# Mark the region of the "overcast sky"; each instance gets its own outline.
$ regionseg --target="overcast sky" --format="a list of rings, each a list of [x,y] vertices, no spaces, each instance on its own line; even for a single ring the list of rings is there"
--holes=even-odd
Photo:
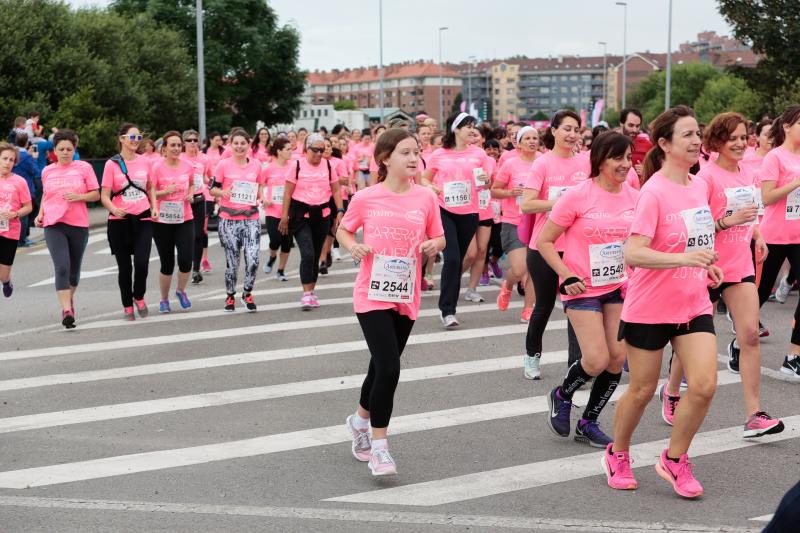
[[[465,61],[471,56],[481,59],[501,58],[517,55],[533,57],[564,55],[602,55],[602,47],[597,41],[607,41],[609,54],[623,54],[623,7],[615,5],[615,0],[580,0],[562,1],[540,0],[383,0],[384,63],[421,59],[438,60],[438,27],[449,27],[443,34],[443,60],[456,62]],[[268,0],[282,22],[297,26],[302,36],[300,58],[301,67],[309,70],[353,67],[379,64],[378,0]],[[628,52],[639,51],[666,52],[667,28],[668,0],[628,0]],[[718,12],[716,0],[673,0],[673,50],[680,43],[694,39],[699,31],[714,30],[721,34],[731,34],[730,28]],[[73,6],[108,5],[110,0],[68,0]]]

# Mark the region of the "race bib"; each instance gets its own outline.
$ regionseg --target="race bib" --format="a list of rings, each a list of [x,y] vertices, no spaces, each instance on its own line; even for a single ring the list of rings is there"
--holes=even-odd
[[[275,185],[277,186],[272,186],[271,191],[271,202],[277,204],[282,204],[284,196],[285,185]]]
[[[447,207],[459,207],[471,204],[471,184],[467,181],[453,181],[443,183],[443,198],[444,202]]]
[[[755,188],[754,194],[756,203],[758,207],[757,216],[761,217],[765,214],[765,207],[763,203],[761,187],[758,188]]]
[[[140,190],[132,186],[131,186],[124,190],[121,196],[122,196],[124,202],[130,203],[134,203],[146,198],[146,195]],[[140,188],[144,190],[146,184],[137,180],[132,180],[135,185]]]
[[[473,168],[473,177],[476,188],[479,188],[486,185],[480,178],[482,176],[486,174],[485,170],[481,167]]]
[[[248,205],[256,205],[257,199],[258,183],[247,181],[238,180],[233,182],[233,185],[231,189],[230,200],[233,203]]]
[[[570,186],[550,186],[548,190],[548,200],[556,200],[560,198],[564,193],[572,187]]]
[[[369,284],[368,299],[375,301],[405,303],[409,304],[414,302],[414,285],[416,278],[416,258],[374,255]]]
[[[787,196],[786,203],[786,207],[785,220],[800,220],[800,189],[796,189]]]
[[[621,240],[615,242],[589,245],[589,254],[591,274],[591,286],[598,287],[619,283],[627,280],[627,273],[624,266],[623,251],[623,244]]]
[[[478,195],[479,203],[479,209],[483,210],[484,209],[488,208],[491,197],[491,193],[489,189],[484,189],[479,191]]]
[[[9,230],[9,220],[7,219],[0,219],[0,232],[8,232]]]
[[[684,251],[689,252],[703,250],[713,250],[715,234],[714,220],[708,206],[696,208],[692,208],[681,211],[681,215],[684,220],[687,232],[687,240]]]
[[[184,207],[183,202],[169,201],[161,201],[159,208],[159,213],[158,220],[160,223],[171,224],[180,224],[184,222]]]
[[[752,186],[725,188],[726,202],[725,217],[730,216],[737,211],[756,204],[755,192],[755,187],[751,185]],[[756,223],[754,219],[752,222],[740,224],[742,226],[754,225]]]
[[[193,179],[194,190],[195,194],[198,194],[203,189],[204,185],[204,178],[202,174],[194,174]]]
[[[359,169],[361,170],[365,170],[369,168],[369,159],[366,157],[361,157],[359,160]]]

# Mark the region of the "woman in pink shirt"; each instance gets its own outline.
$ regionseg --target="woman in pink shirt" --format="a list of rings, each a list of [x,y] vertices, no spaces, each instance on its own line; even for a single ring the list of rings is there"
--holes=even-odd
[[[501,164],[492,186],[492,197],[502,200],[501,217],[501,245],[511,267],[506,271],[497,300],[498,310],[507,311],[514,287],[519,283],[525,283],[525,304],[522,318],[525,322],[529,320],[534,300],[534,289],[527,271],[526,260],[527,243],[523,243],[519,238],[517,228],[521,218],[520,206],[523,198],[524,187],[530,175],[532,164],[538,155],[539,135],[537,130],[527,125],[517,132],[517,156]]]
[[[174,273],[176,251],[178,268],[177,285],[175,294],[182,309],[191,309],[191,303],[185,291],[191,273],[195,235],[192,204],[194,197],[194,179],[195,169],[190,163],[180,158],[183,146],[182,135],[176,131],[170,131],[164,134],[165,157],[154,165],[151,171],[156,200],[156,207],[153,213],[153,238],[157,248],[161,264],[159,280],[160,298],[159,312],[170,313],[169,292]]]
[[[192,166],[193,197],[191,205],[192,209],[193,231],[194,237],[192,257],[192,284],[199,284],[203,279],[201,272],[203,251],[207,246],[208,240],[207,227],[206,196],[208,192],[207,182],[208,166],[208,157],[199,150],[199,133],[195,130],[187,130],[182,133],[183,149],[179,158]]]
[[[324,142],[325,151],[323,153],[323,159],[331,165],[332,172],[336,174],[343,208],[346,209],[345,198],[346,192],[342,190],[341,184],[343,179],[347,182],[347,171],[344,162],[341,158],[341,153],[337,147],[334,154],[334,142],[338,143],[338,138],[326,138]],[[322,275],[328,275],[328,269],[332,263],[332,258],[331,251],[335,238],[334,228],[336,223],[335,218],[334,206],[331,204],[331,219],[329,232],[325,239],[319,258],[319,273]]]
[[[149,314],[144,298],[145,294],[153,232],[151,210],[155,205],[150,161],[137,154],[137,149],[143,137],[135,124],[126,123],[121,126],[118,135],[119,154],[106,162],[102,178],[101,201],[109,212],[108,225],[108,240],[118,268],[118,282],[125,319],[134,320],[134,303],[140,318],[144,318]]]
[[[447,328],[459,326],[456,313],[461,280],[462,265],[469,246],[477,230],[479,205],[478,191],[488,187],[493,163],[482,149],[471,145],[476,119],[464,113],[448,118],[443,148],[434,152],[430,159],[428,169],[422,174],[421,183],[437,193],[447,242],[441,276],[441,286],[439,302],[442,323]]]
[[[365,188],[369,181],[369,174],[370,160],[372,159],[374,146],[371,141],[372,137],[372,131],[368,128],[364,128],[361,133],[358,143],[353,146],[353,152],[356,157],[357,166],[356,185],[358,190]]]
[[[378,184],[355,194],[337,233],[338,240],[360,266],[353,293],[354,308],[371,355],[368,372],[361,389],[360,399],[355,413],[347,417],[346,426],[352,438],[352,452],[357,460],[367,462],[371,473],[376,476],[396,474],[396,465],[388,450],[387,434],[400,372],[400,358],[418,314],[420,303],[421,261],[423,254],[432,259],[445,245],[437,198],[426,188],[413,184],[409,178],[416,174],[419,161],[418,142],[404,129],[391,129],[376,143],[375,154],[379,165]],[[359,228],[363,228],[363,243],[357,243],[355,235]]]
[[[204,192],[205,204],[204,238],[203,243],[200,267],[200,273],[211,273],[212,267],[208,260],[208,218],[214,214],[216,204],[216,200],[210,193],[209,187],[211,175],[219,162],[224,151],[222,136],[217,132],[212,132],[206,140],[206,145],[203,151],[206,157],[206,171],[205,175],[206,187]]]
[[[45,239],[55,268],[55,286],[62,311],[62,325],[68,329],[75,328],[74,296],[79,282],[82,259],[88,240],[88,212],[87,203],[97,201],[100,196],[98,191],[99,185],[91,165],[83,161],[73,161],[78,141],[76,134],[69,130],[59,130],[53,138],[54,151],[58,159],[57,163],[47,166],[42,173],[43,195],[35,222],[36,226],[44,228]]]
[[[270,134],[268,128],[260,128],[256,133],[250,149],[250,157],[257,159],[261,162],[263,168],[268,164],[271,158],[270,153],[270,147],[272,143]]]
[[[543,347],[543,334],[555,304],[558,287],[558,276],[547,263],[536,248],[536,242],[550,211],[564,192],[586,180],[589,176],[590,164],[586,154],[575,154],[574,147],[580,143],[580,119],[574,111],[562,110],[554,114],[550,127],[546,131],[543,141],[550,151],[535,160],[528,176],[520,207],[521,213],[535,215],[532,231],[527,243],[528,247],[526,260],[535,293],[535,301],[526,338],[526,354],[523,359],[523,376],[527,379],[540,380],[539,366]],[[579,351],[571,325],[568,326],[568,334],[570,345],[570,364],[578,357]],[[563,252],[563,238],[556,242],[557,251]]]
[[[320,135],[315,133],[305,138],[307,143],[305,157],[288,166],[279,231],[283,234],[293,236],[301,255],[300,266],[300,278],[304,293],[300,303],[302,310],[309,310],[321,306],[314,292],[319,273],[319,260],[325,239],[329,232],[331,223],[338,224],[344,211],[340,195],[338,176],[330,162],[322,159],[325,148],[325,139]],[[335,218],[331,218],[332,211],[331,198],[336,210]]]
[[[13,285],[11,281],[11,270],[14,260],[21,231],[20,217],[24,217],[32,211],[32,202],[29,188],[24,178],[12,173],[12,169],[16,165],[18,157],[18,149],[12,145],[4,142],[0,144],[0,279],[5,297],[11,297],[13,290]]]
[[[225,284],[227,293],[224,310],[229,313],[235,311],[235,297],[239,265],[243,254],[245,261],[242,301],[249,312],[255,312],[257,308],[251,293],[254,287],[259,262],[261,229],[258,205],[263,201],[263,179],[261,166],[258,160],[248,159],[247,154],[251,140],[248,134],[242,129],[237,129],[231,135],[230,142],[232,157],[220,161],[213,174],[213,180],[210,191],[213,196],[219,199],[220,206],[219,213],[220,219],[218,233],[225,252],[226,259]]]
[[[281,218],[285,187],[286,176],[290,159],[292,154],[288,139],[279,136],[272,145],[270,149],[272,160],[262,171],[264,183],[264,205],[266,217],[265,222],[269,239],[269,257],[264,266],[264,273],[269,274],[272,270],[280,248],[280,258],[275,276],[277,281],[289,281],[285,274],[285,269],[291,249],[291,236],[279,233],[278,226]]]
[[[626,183],[628,171],[633,167],[631,157],[633,142],[628,136],[613,131],[599,135],[591,149],[591,178],[569,190],[553,208],[538,237],[537,246],[542,256],[559,277],[561,298],[580,345],[582,357],[571,365],[561,385],[551,390],[548,396],[549,407],[548,426],[556,435],[566,438],[571,433],[570,416],[573,394],[588,382],[594,380],[586,407],[575,429],[575,440],[604,449],[613,441],[598,426],[598,416],[620,382],[625,353],[624,346],[617,338],[627,273],[623,258],[623,245],[630,229],[638,192]],[[555,242],[564,235],[564,257],[556,250]]]
[[[765,211],[760,227],[770,252],[764,264],[758,290],[760,305],[766,302],[774,285],[783,262],[787,260],[795,273],[800,272],[800,105],[794,105],[787,108],[773,123],[769,133],[774,148],[764,157],[760,173],[762,195]],[[794,380],[800,380],[800,321],[795,320],[792,331],[789,349],[781,367],[781,372],[789,376]],[[795,309],[795,317],[800,313],[800,301]]]
[[[699,129],[693,111],[685,106],[678,106],[659,115],[651,125],[654,146],[644,161],[644,181],[635,210],[629,236],[624,247],[624,262],[634,269],[629,281],[622,312],[618,338],[626,343],[630,384],[617,403],[614,424],[614,441],[602,455],[609,486],[616,489],[635,489],[637,484],[630,468],[629,449],[633,434],[647,405],[654,395],[661,370],[663,349],[670,342],[686,374],[688,388],[676,412],[668,448],[663,450],[656,465],[656,472],[671,484],[676,493],[689,499],[703,495],[703,486],[694,478],[687,453],[694,436],[704,419],[716,389],[717,363],[717,348],[711,305],[707,289],[718,287],[723,280],[723,272],[715,265],[719,255],[714,251],[715,222],[708,204],[708,188],[705,181],[691,175],[688,170],[698,162],[701,142]]]

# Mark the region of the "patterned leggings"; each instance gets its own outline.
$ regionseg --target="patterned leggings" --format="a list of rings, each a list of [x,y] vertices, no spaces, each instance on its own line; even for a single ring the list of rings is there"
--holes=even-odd
[[[237,273],[242,251],[244,252],[245,266],[245,275],[242,292],[247,293],[253,290],[259,263],[260,239],[260,225],[259,220],[238,220],[220,219],[218,229],[219,238],[224,248],[226,259],[225,281],[227,294],[234,294],[237,281]]]

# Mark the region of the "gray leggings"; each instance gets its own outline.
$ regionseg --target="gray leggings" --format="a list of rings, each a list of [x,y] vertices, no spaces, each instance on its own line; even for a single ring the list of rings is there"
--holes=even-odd
[[[238,220],[220,219],[218,229],[219,237],[224,249],[226,258],[225,281],[227,294],[234,294],[237,281],[237,274],[242,252],[244,252],[245,266],[243,292],[247,293],[253,290],[259,262],[260,242],[260,220]]]
[[[78,285],[80,277],[81,263],[88,241],[88,228],[69,225],[62,223],[58,223],[54,225],[45,227],[44,232],[46,243],[54,265],[55,275],[55,286],[57,291],[69,289]]]

